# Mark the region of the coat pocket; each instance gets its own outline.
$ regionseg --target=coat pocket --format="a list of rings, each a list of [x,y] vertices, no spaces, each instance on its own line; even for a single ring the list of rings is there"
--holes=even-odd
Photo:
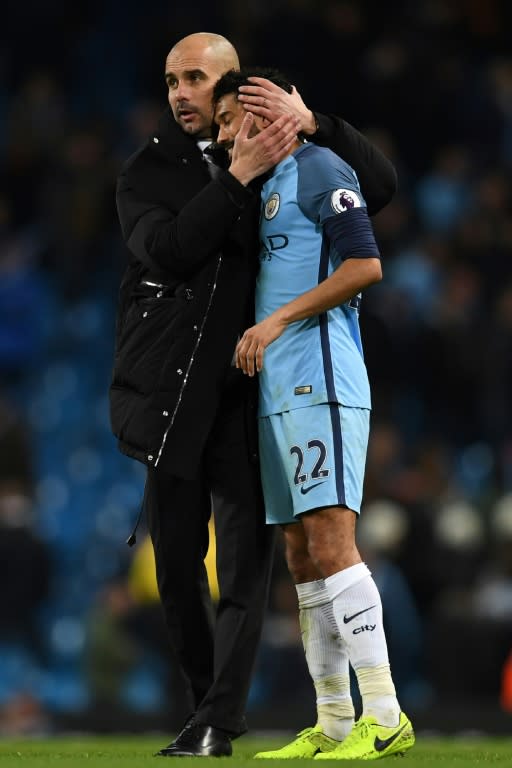
[[[160,410],[150,407],[151,396],[146,396],[128,389],[112,385],[109,393],[111,426],[114,435],[127,446],[132,448],[134,456],[145,463],[150,463],[149,455],[157,455],[168,421]]]
[[[125,316],[123,325],[120,330],[115,357],[113,383],[117,386],[126,386],[143,394],[152,392],[163,368],[169,357],[180,353],[180,338],[179,329],[183,321],[183,314],[187,303],[180,298],[172,297],[170,298],[140,298],[133,301]]]

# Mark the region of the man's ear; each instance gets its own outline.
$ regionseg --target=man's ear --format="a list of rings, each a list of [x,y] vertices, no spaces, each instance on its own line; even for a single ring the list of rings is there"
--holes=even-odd
[[[265,117],[258,115],[254,115],[254,119],[256,128],[261,131],[262,130],[267,127],[271,124],[269,120]]]

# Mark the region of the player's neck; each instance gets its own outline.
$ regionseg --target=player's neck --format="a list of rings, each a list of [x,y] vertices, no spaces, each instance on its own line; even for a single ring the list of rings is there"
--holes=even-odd
[[[302,141],[297,138],[290,148],[286,156],[288,156],[294,153],[298,148],[302,146],[304,142]]]

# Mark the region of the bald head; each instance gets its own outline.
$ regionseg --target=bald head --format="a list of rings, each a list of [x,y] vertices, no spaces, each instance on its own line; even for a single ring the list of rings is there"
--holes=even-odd
[[[186,36],[176,43],[170,51],[169,56],[184,49],[187,50],[193,49],[197,51],[202,50],[206,52],[209,57],[217,60],[226,71],[240,68],[238,55],[234,47],[229,40],[222,36],[214,33],[204,32],[200,32]]]
[[[175,44],[169,53],[166,60],[165,77],[168,89],[168,100],[175,119],[184,131],[199,138],[210,138],[213,119],[212,97],[214,85],[223,74],[231,69],[239,69],[238,56],[233,46],[225,37],[212,33],[201,32],[189,35]]]

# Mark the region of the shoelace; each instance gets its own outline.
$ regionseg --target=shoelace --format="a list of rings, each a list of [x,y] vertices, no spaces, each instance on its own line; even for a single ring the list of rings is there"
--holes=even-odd
[[[352,730],[344,740],[344,746],[349,745],[353,741],[357,740],[361,737],[363,739],[367,737],[369,731],[369,727],[367,723],[363,721],[358,721],[354,726]]]
[[[296,740],[300,740],[299,739],[303,740],[313,732],[314,732],[314,727],[307,727],[298,733],[296,737]]]

